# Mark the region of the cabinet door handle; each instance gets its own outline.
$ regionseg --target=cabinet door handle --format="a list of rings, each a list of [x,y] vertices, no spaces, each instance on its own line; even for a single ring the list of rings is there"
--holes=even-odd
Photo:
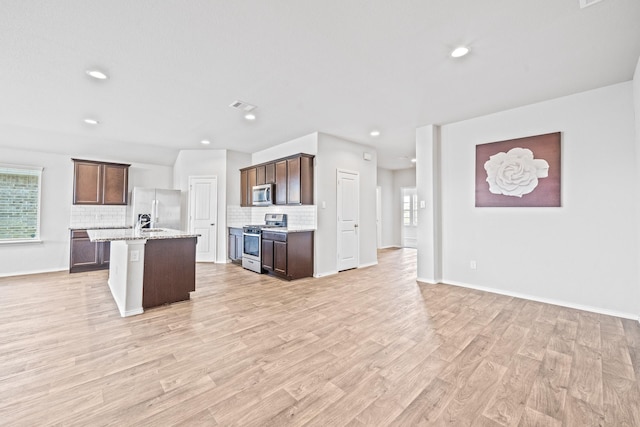
[[[212,223],[209,225],[214,226],[215,226],[215,223]]]

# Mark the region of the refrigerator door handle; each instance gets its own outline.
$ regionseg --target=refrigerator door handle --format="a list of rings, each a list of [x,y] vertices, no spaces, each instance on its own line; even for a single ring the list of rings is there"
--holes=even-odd
[[[151,205],[151,218],[154,224],[154,226],[157,221],[157,200],[152,200]]]

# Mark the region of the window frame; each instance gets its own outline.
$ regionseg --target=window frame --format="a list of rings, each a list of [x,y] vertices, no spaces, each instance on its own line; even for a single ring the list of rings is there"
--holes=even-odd
[[[42,178],[44,167],[38,166],[0,163],[0,174],[9,174],[14,171],[17,175],[21,174],[23,175],[36,176],[38,180],[37,210],[36,221],[36,227],[35,236],[31,238],[0,238],[0,245],[27,243],[41,243],[41,222],[42,200]]]

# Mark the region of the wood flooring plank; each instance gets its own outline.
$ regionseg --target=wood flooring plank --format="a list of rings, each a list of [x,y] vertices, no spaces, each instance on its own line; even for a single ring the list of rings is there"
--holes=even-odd
[[[300,400],[288,407],[282,410],[277,414],[263,423],[264,427],[279,427],[287,425],[303,425],[316,416],[321,413],[329,406],[343,397],[345,393],[333,384],[327,381],[322,386],[307,394]]]
[[[608,375],[604,375],[603,381],[604,387],[604,418],[607,425],[625,427],[640,426],[640,386],[638,382]]]
[[[553,351],[548,350],[543,358],[542,365],[539,370],[539,374],[535,379],[526,404],[527,407],[541,413],[558,420],[562,420],[563,411],[564,411],[572,360],[571,356]]]
[[[472,425],[475,420],[482,415],[482,411],[497,388],[507,368],[485,360],[480,363],[477,368],[471,374],[468,379],[463,385],[458,387],[451,400],[436,420],[436,424],[440,424],[444,423],[449,425],[466,426]]]
[[[330,405],[327,409],[316,416],[307,423],[306,426],[338,426],[345,425],[357,416],[363,410],[387,391],[387,380],[376,372],[372,372],[369,376],[365,378],[349,392],[348,392],[339,400]]]
[[[545,414],[536,411],[530,408],[526,408],[517,427],[562,427],[562,422]]]
[[[578,327],[576,339],[576,344],[592,348],[596,350],[600,350],[601,344],[600,322],[593,317],[582,314],[578,314]]]
[[[603,414],[603,390],[602,369],[601,356],[599,352],[588,347],[576,344],[571,370],[569,385],[569,394],[576,398],[588,403],[598,412]]]
[[[390,424],[394,426],[411,426],[432,422],[437,419],[453,396],[456,389],[454,385],[436,377],[429,383],[422,390]]]
[[[576,339],[578,326],[577,322],[561,319],[557,319],[554,330],[548,344],[548,349],[552,351],[558,352],[570,355],[573,353]]]
[[[490,427],[501,425],[540,426],[638,425],[640,366],[640,324],[629,320],[443,284],[431,285],[416,282],[416,250],[386,249],[378,252],[378,265],[324,277],[289,282],[226,264],[197,264],[196,290],[189,301],[155,308],[137,316],[121,318],[108,288],[106,271],[71,274],[63,272],[0,278],[0,425],[22,426],[47,425],[249,425],[282,426],[321,425],[379,426],[384,425],[432,426],[471,425]]]
[[[541,361],[543,358],[554,328],[552,324],[534,321],[529,325],[530,327],[527,336],[523,344],[518,351],[518,354],[529,357],[533,359]]]
[[[507,370],[501,381],[499,388],[489,401],[482,414],[489,419],[503,425],[517,425],[524,411],[526,403],[535,378],[538,374],[541,362],[522,356],[515,356],[508,365]]]
[[[603,415],[597,411],[587,403],[568,394],[564,414],[563,425],[570,426],[605,426],[605,419]]]

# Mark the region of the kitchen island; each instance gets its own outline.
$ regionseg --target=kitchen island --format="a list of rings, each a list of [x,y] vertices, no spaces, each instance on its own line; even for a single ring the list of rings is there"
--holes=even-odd
[[[108,283],[114,299],[122,317],[140,314],[145,309],[179,301],[188,300],[191,292],[195,290],[195,264],[197,235],[170,229],[143,229],[143,231],[134,229],[110,229],[108,230],[88,230],[89,239],[93,242],[111,242],[111,252]]]

